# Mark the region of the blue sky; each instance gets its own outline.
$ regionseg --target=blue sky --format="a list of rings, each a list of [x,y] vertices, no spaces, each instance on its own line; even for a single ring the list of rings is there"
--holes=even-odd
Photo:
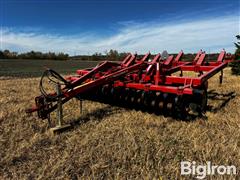
[[[51,51],[68,53],[72,55],[77,54],[91,54],[95,52],[99,52],[103,53],[107,50],[112,49],[116,49],[121,52],[126,51],[143,53],[150,51],[154,53],[161,52],[166,49],[170,52],[177,52],[182,49],[186,52],[195,52],[201,49],[212,52],[217,52],[224,48],[228,51],[234,52],[234,47],[235,35],[240,33],[240,0],[205,0],[197,1],[183,0],[179,1],[175,0],[137,0],[116,0],[118,1],[108,0],[99,1],[95,0],[51,0],[0,0],[0,10],[1,32],[0,36],[1,49],[8,49],[21,52],[32,50],[41,51]]]

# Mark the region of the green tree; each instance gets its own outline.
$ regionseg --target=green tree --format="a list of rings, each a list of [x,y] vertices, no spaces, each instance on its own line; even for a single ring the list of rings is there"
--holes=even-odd
[[[232,74],[239,75],[240,75],[240,35],[237,35],[236,37],[238,42],[234,43],[236,47],[235,56],[235,61],[230,64],[230,65],[232,68]]]
[[[237,48],[235,52],[235,59],[238,60],[240,59],[240,35],[237,35],[236,37],[238,41],[238,42],[235,43],[236,48]]]

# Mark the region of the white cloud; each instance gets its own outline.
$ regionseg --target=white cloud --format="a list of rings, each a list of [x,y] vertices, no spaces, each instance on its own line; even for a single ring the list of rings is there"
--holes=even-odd
[[[99,36],[88,34],[80,34],[72,36],[48,34],[42,34],[38,32],[19,32],[15,29],[7,28],[1,28],[1,38],[0,38],[2,49],[7,49],[21,51],[27,51],[31,50],[65,52],[72,54],[76,53],[79,54],[84,54],[98,52],[103,52],[110,49],[117,49],[118,51],[135,52],[144,53],[150,51],[154,53],[161,52],[166,49],[170,52],[177,52],[182,49],[186,52],[195,52],[202,49],[213,52],[218,52],[223,48],[233,53],[234,49],[235,34],[239,34],[240,24],[238,16],[228,16],[216,18],[185,22],[166,24],[161,24],[157,22],[152,22],[140,24],[138,23],[129,23],[118,30],[118,33],[107,38],[102,38]]]

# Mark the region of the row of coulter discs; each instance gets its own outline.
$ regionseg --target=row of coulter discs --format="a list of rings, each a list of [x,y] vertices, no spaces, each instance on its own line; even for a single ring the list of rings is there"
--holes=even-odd
[[[120,87],[114,87],[110,85],[105,85],[96,90],[88,92],[89,93],[82,94],[78,97],[79,99],[95,101],[116,106],[124,107],[131,109],[140,110],[144,112],[153,113],[157,115],[171,116],[173,117],[182,119],[185,118],[192,113],[199,115],[205,110],[207,102],[207,97],[206,93],[201,96],[185,95],[178,95],[169,93],[165,93],[153,91],[149,91],[137,90],[128,88]]]

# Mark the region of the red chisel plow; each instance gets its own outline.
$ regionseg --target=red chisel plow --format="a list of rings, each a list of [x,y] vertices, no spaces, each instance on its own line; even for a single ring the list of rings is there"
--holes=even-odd
[[[192,111],[196,112],[200,115],[206,111],[207,103],[207,97],[208,79],[220,72],[220,83],[222,83],[223,74],[223,70],[234,57],[222,50],[215,61],[207,61],[205,52],[199,51],[196,56],[191,62],[183,60],[183,53],[181,50],[176,57],[172,55],[163,58],[160,53],[154,56],[148,53],[139,59],[136,54],[129,54],[121,63],[106,61],[99,63],[96,67],[82,70],[77,70],[77,75],[64,78],[56,72],[49,69],[44,72],[40,82],[40,90],[42,95],[35,98],[35,107],[27,110],[28,113],[37,111],[39,118],[44,119],[49,118],[50,113],[57,109],[60,120],[62,119],[62,105],[74,97],[84,101],[84,99],[108,103],[114,105],[122,106],[146,110],[158,114],[171,115],[177,118],[184,119]],[[44,78],[56,84],[56,89],[48,94],[44,85]],[[192,76],[188,76],[190,71]],[[62,123],[59,121],[59,127]]]

